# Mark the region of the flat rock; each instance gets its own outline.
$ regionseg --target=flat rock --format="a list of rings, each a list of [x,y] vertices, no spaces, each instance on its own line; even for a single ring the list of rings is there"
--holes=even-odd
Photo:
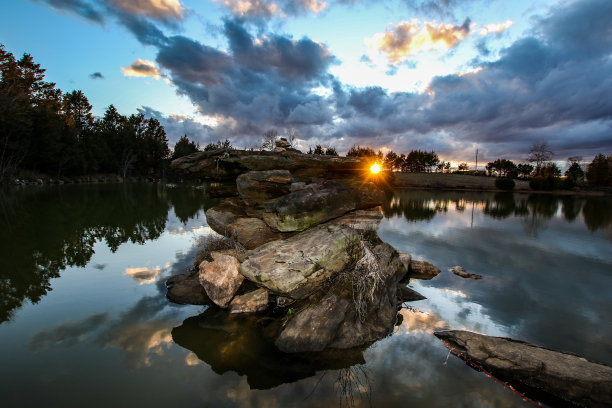
[[[303,298],[318,289],[320,284],[336,272],[340,271],[351,261],[347,249],[348,245],[358,239],[356,231],[344,226],[319,226],[293,236],[285,240],[272,241],[259,247],[248,254],[245,260],[240,266],[240,273],[250,280],[282,296],[286,296],[296,299]]]
[[[376,231],[383,217],[382,209],[381,205],[370,209],[352,211],[338,218],[329,221],[329,224],[340,225],[345,225],[359,231]]]
[[[288,170],[269,170],[267,171],[253,171],[242,174],[236,178],[236,183],[238,192],[245,203],[249,206],[254,206],[261,205],[265,202],[278,197],[288,194],[291,190],[291,186],[293,179]]]
[[[427,298],[418,292],[404,285],[399,285],[398,287],[399,291],[399,295],[403,303],[404,302],[408,302],[422,300],[427,299]]]
[[[211,255],[213,259],[213,262],[204,261],[200,264],[198,278],[200,283],[204,288],[206,293],[215,304],[223,308],[227,307],[229,303],[242,283],[245,278],[238,272],[239,262],[235,257],[214,251]]]
[[[264,311],[268,306],[269,295],[266,289],[261,288],[243,295],[234,297],[230,304],[230,313],[252,313]]]
[[[358,157],[343,157],[320,155],[309,155],[290,150],[279,153],[264,151],[250,151],[234,149],[220,149],[215,151],[197,152],[171,161],[170,167],[178,174],[185,177],[209,179],[224,179],[229,180],[234,179],[241,174],[251,171],[282,170],[289,170],[295,177],[314,177],[331,178],[357,175],[367,166],[364,158]]]
[[[440,273],[440,269],[435,266],[429,262],[425,261],[411,260],[409,266],[409,270],[408,270],[410,278],[426,280],[430,280],[436,276]]]
[[[235,183],[211,183],[210,185],[206,186],[205,191],[207,196],[211,198],[222,198],[229,197],[238,196],[238,191]]]
[[[175,303],[183,304],[204,305],[210,305],[212,302],[206,293],[199,281],[197,274],[185,273],[187,274],[181,274],[170,277],[166,282],[167,293],[166,295],[169,300]]]
[[[225,230],[226,236],[234,237],[238,242],[248,249],[254,249],[262,245],[271,241],[277,240],[291,236],[290,234],[286,234],[274,231],[264,222],[261,219],[248,217],[235,218],[231,223],[229,223]]]
[[[477,280],[482,279],[482,275],[475,274],[471,273],[468,273],[463,267],[459,266],[454,266],[448,269],[448,270],[454,274],[463,278],[469,278]]]
[[[272,229],[284,232],[297,231],[302,231],[345,214],[350,211],[374,207],[382,204],[384,200],[384,193],[373,183],[352,182],[347,180],[327,180],[322,182],[311,184],[301,190],[294,191],[277,199],[266,202],[264,208],[263,219]]]
[[[612,406],[612,367],[587,360],[577,355],[545,348],[531,344],[507,338],[493,337],[465,331],[454,330],[433,333],[443,341],[452,353],[467,361],[476,368],[483,368],[503,380],[515,385],[547,394],[559,399],[583,406]]]
[[[345,317],[346,312],[349,307],[349,300],[341,297],[333,293],[330,293],[318,303],[311,306],[301,311],[294,317],[289,322],[274,343],[279,350],[287,353],[291,353],[311,351],[322,351],[332,341],[336,334],[336,330]]]

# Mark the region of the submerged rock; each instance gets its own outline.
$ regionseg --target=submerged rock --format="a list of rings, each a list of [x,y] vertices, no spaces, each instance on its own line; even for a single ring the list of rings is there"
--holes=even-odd
[[[440,269],[435,266],[429,262],[425,261],[411,260],[409,264],[409,271],[410,278],[425,280],[429,280],[435,277],[440,273]]]
[[[213,262],[204,261],[200,264],[198,278],[200,283],[204,288],[206,293],[215,304],[223,308],[227,307],[245,278],[238,272],[239,262],[235,257],[217,252],[212,253]]]
[[[490,372],[501,379],[524,388],[545,393],[557,398],[582,406],[612,406],[612,367],[590,361],[576,355],[561,351],[550,350],[539,346],[507,338],[493,337],[465,331],[453,330],[433,333],[444,342],[452,353],[467,361],[470,365]]]
[[[340,216],[350,211],[374,207],[382,204],[384,200],[384,194],[372,183],[366,183],[332,180],[328,180],[318,183],[309,184],[306,188],[292,192],[275,200],[268,201],[264,206],[265,210],[263,217],[264,221],[272,228],[281,232],[302,231]]]
[[[183,304],[204,305],[212,304],[212,302],[206,293],[203,286],[200,283],[197,274],[185,273],[187,274],[181,274],[170,277],[166,282],[167,293],[166,295],[169,300],[175,303]]]
[[[463,278],[469,278],[477,280],[482,279],[482,275],[475,274],[469,273],[462,267],[460,266],[454,266],[448,269],[448,270],[454,274]]]
[[[269,297],[266,289],[261,288],[243,295],[234,297],[230,304],[230,313],[254,313],[263,311],[267,309]]]
[[[316,291],[323,282],[335,273],[341,271],[351,260],[348,250],[349,246],[358,239],[356,231],[343,226],[318,226],[287,239],[269,242],[254,250],[248,254],[245,260],[240,266],[240,273],[250,280],[280,295],[300,299]]]

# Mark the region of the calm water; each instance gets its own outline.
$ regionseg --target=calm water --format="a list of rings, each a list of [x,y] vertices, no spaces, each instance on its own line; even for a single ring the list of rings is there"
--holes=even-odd
[[[410,285],[429,298],[404,308],[394,334],[365,349],[294,357],[278,353],[266,340],[267,323],[255,317],[231,318],[205,307],[172,305],[165,299],[163,283],[168,276],[187,271],[193,259],[199,238],[210,233],[203,211],[218,202],[205,199],[201,188],[147,184],[38,187],[2,193],[0,200],[0,402],[4,407],[56,406],[60,407],[159,406],[209,407],[254,406],[428,406],[503,407],[526,406],[518,396],[454,358],[430,332],[444,328],[464,328],[492,335],[503,335],[577,353],[612,365],[612,295],[612,203],[611,199],[443,192],[399,191],[389,197],[379,232],[382,239],[418,258],[434,262],[443,272],[432,281],[416,281]],[[483,276],[482,280],[461,279],[446,270],[456,264]]]

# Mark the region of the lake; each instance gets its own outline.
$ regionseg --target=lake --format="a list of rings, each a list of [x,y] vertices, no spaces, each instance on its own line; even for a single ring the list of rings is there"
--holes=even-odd
[[[175,305],[165,299],[165,279],[190,268],[203,236],[211,234],[203,212],[219,201],[205,198],[204,190],[196,186],[154,184],[29,186],[0,193],[0,388],[3,407],[99,407],[118,406],[247,407],[410,406],[517,407],[527,405],[522,398],[484,374],[475,371],[449,352],[431,332],[442,328],[466,329],[497,336],[506,336],[576,353],[612,366],[612,199],[591,197],[398,190],[388,196],[378,235],[397,249],[433,263],[443,271],[433,280],[412,281],[409,285],[429,299],[404,304],[393,334],[364,349],[301,356],[284,355],[264,341],[257,316],[232,318],[207,307]],[[460,278],[447,270],[457,264],[484,277],[480,280]]]

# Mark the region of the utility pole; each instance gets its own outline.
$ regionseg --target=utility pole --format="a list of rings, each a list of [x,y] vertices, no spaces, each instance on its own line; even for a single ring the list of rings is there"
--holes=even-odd
[[[476,161],[475,168],[476,173],[478,170],[478,149],[476,149],[476,158],[475,163]]]

